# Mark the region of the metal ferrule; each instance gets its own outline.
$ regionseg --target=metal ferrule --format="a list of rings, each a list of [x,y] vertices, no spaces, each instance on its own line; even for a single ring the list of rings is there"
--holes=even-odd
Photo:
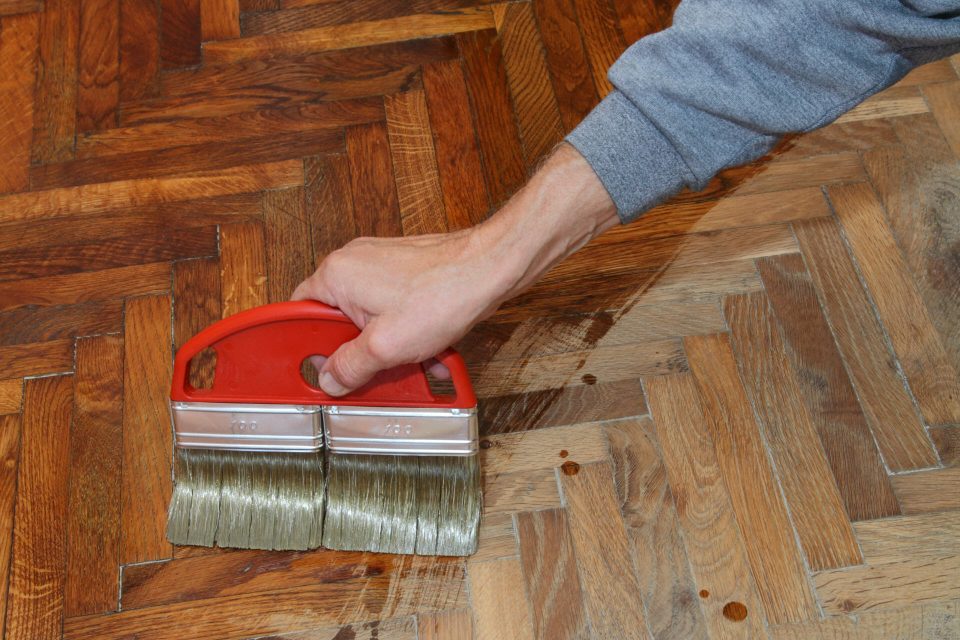
[[[323,419],[327,446],[330,451],[338,453],[449,456],[470,456],[478,451],[478,425],[476,408],[460,409],[375,407],[337,406],[324,406]]]
[[[283,452],[311,452],[323,449],[324,443],[320,406],[227,403],[171,402],[171,410],[174,422],[176,447],[246,451]]]

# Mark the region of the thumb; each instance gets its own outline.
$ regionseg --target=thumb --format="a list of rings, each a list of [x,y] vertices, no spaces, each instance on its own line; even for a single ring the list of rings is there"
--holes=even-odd
[[[355,339],[342,345],[328,358],[321,371],[319,382],[321,389],[330,396],[342,396],[358,388],[370,380],[375,374],[396,364],[375,351],[371,349],[370,330],[365,330]]]

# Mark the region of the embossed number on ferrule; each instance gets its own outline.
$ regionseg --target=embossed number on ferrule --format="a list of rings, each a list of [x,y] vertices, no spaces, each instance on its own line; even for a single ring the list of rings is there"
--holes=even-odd
[[[234,433],[242,433],[256,431],[257,429],[257,422],[254,420],[245,420],[234,416],[231,420],[231,431]]]
[[[384,435],[390,437],[404,437],[412,435],[413,428],[411,424],[389,423],[384,428]]]

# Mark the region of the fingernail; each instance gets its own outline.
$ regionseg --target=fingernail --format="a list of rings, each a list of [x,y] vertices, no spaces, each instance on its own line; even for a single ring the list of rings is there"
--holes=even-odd
[[[346,394],[349,390],[344,387],[329,373],[324,373],[321,377],[319,382],[322,390],[327,394],[331,396],[341,396]]]

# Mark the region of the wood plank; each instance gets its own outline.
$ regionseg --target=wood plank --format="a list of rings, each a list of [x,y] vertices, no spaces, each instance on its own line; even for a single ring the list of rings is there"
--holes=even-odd
[[[201,0],[159,0],[161,8],[160,17],[160,55],[161,69],[165,70],[181,68],[201,64]]]
[[[957,73],[955,67],[956,65],[951,66],[951,61],[956,61],[956,54],[950,59],[943,59],[928,63],[914,68],[894,86],[897,87],[919,85],[951,81],[956,79]]]
[[[392,161],[395,172],[396,187],[403,235],[416,235],[447,232],[447,227],[430,122],[424,90],[415,90],[384,97],[387,130]]]
[[[44,220],[67,215],[79,216],[100,213],[114,209],[148,206],[234,194],[250,193],[262,190],[299,185],[303,183],[303,163],[299,159],[280,162],[226,169],[158,179],[139,179],[12,195],[0,198],[0,205],[5,213],[5,222]]]
[[[869,299],[860,284],[859,276],[841,240],[837,226],[832,220],[816,220],[794,225],[795,233],[805,255],[806,263],[864,413],[885,462],[891,470],[896,471],[928,467],[938,464],[922,423],[914,408],[886,342],[883,329],[878,322]]]
[[[173,321],[174,339],[174,347],[178,350],[190,337],[222,318],[221,305],[219,263],[214,257],[180,262],[174,265],[173,282],[174,317]],[[215,361],[208,355],[202,353],[198,356],[200,361],[190,368],[190,383],[197,388],[206,388],[212,385]]]
[[[120,558],[122,564],[160,560],[171,557],[172,547],[165,538],[167,504],[172,490],[171,475],[172,436],[168,411],[168,376],[172,366],[172,352],[171,301],[169,296],[149,296],[127,299],[125,312],[124,353],[122,496]]]
[[[891,118],[929,112],[929,108],[922,94],[917,86],[903,86],[901,87],[892,87],[865,100],[849,111],[837,118],[836,122],[843,123],[879,118]]]
[[[217,250],[217,231],[215,226],[178,230],[172,230],[151,236],[141,233],[134,236],[112,236],[112,230],[106,229],[101,230],[102,241],[55,244],[33,249],[22,249],[11,251],[0,251],[0,282],[95,271],[216,254]]]
[[[855,523],[855,529],[866,564],[880,564],[894,562],[913,557],[928,557],[941,555],[944,551],[953,552],[960,551],[960,512],[954,511]]]
[[[589,635],[586,617],[582,607],[581,590],[564,510],[557,509],[516,514],[522,571],[532,610],[533,638],[585,638]]]
[[[0,311],[24,307],[29,305],[46,306],[66,305],[94,301],[108,300],[124,296],[159,292],[169,290],[170,263],[162,262],[74,274],[61,275],[0,283]]]
[[[120,26],[119,45],[120,49],[119,74],[119,96],[122,103],[158,96],[160,87],[160,4],[158,0],[125,0],[120,3]]]
[[[25,385],[20,454],[17,476],[16,518],[14,527],[6,617],[5,637],[12,639],[41,640],[60,638],[64,606],[64,586],[66,578],[67,538],[68,479],[70,455],[70,439],[64,435],[70,433],[73,383],[71,376],[56,376],[28,380]]]
[[[80,0],[80,17],[77,104],[77,128],[79,132],[111,128],[117,126],[117,113],[119,102],[119,24],[120,0]]]
[[[382,123],[371,123],[347,128],[345,133],[346,151],[350,167],[351,189],[354,206],[354,217],[358,235],[375,237],[400,236],[403,232],[386,125]]]
[[[0,419],[0,459],[3,465],[0,469],[0,591],[3,595],[0,599],[0,620],[6,620],[9,577],[14,526],[15,505],[17,497],[17,480],[20,443],[21,419],[19,415],[2,415]],[[22,382],[18,380],[18,393],[22,388]],[[17,401],[19,410],[20,398],[18,394]],[[0,384],[0,389],[7,385]]]
[[[814,637],[820,640],[872,640],[876,638],[913,638],[925,640],[945,640],[960,635],[960,602],[955,600],[946,602],[936,602],[895,609],[887,609],[859,613],[854,616],[834,616],[815,624],[787,625],[771,628],[772,637],[778,640],[806,640]]]
[[[486,188],[477,137],[472,125],[473,117],[461,62],[457,60],[432,63],[423,67],[423,81],[437,165],[448,229],[452,231],[466,228],[482,222],[487,216],[490,203]],[[466,122],[470,122],[471,126],[462,126]]]
[[[552,470],[560,467],[569,459],[584,464],[604,461],[608,456],[607,443],[598,425],[594,423],[586,423],[535,430],[527,432],[485,436],[479,453],[483,475],[490,477],[519,470],[531,471],[538,470]]]
[[[20,379],[11,379],[7,380],[0,380],[0,415],[20,413],[22,403],[23,383]]]
[[[563,138],[564,132],[556,97],[551,86],[549,73],[533,9],[530,3],[507,3],[493,6],[493,13],[502,43],[503,57],[521,136],[527,169],[530,173]]]
[[[474,637],[478,640],[498,640],[507,638],[521,640],[534,638],[531,615],[524,587],[521,565],[519,559],[504,559],[471,564],[469,571],[469,585],[472,603]]]
[[[957,466],[960,461],[960,426],[953,426],[947,427],[930,428],[929,433],[943,465],[948,466]]]
[[[557,508],[561,505],[554,469],[535,469],[494,475],[485,475],[484,480],[484,512],[490,515],[511,514],[518,512]]]
[[[79,0],[45,0],[43,11],[40,17],[37,81],[33,107],[34,123],[31,159],[33,164],[69,160],[73,154],[76,120],[79,22]]]
[[[476,7],[429,14],[420,14],[380,20],[371,20],[312,29],[305,29],[290,33],[263,35],[209,43],[203,48],[206,64],[227,64],[260,58],[264,56],[289,56],[314,52],[384,44],[419,38],[428,38],[491,28],[495,25],[490,10],[482,7]]]
[[[710,435],[707,418],[692,374],[682,374],[645,379],[645,384],[663,459],[695,584],[708,593],[700,602],[711,637],[763,637],[766,616],[752,576],[746,550],[736,522]],[[747,616],[738,622],[723,615],[724,605],[735,601],[745,608]]]
[[[0,3],[0,16],[9,16],[40,11],[44,8],[42,0],[2,0]]]
[[[36,307],[30,306],[0,313],[0,346],[28,343],[38,343],[59,339],[119,332],[122,327],[122,300],[51,307]]]
[[[852,529],[811,417],[802,399],[802,392],[788,361],[781,333],[765,295],[756,293],[726,298],[724,307],[745,388],[754,407],[780,480],[802,548],[812,569],[816,570],[860,564],[861,558]]]
[[[450,638],[473,638],[472,618],[469,610],[458,610],[421,614],[417,616],[417,632],[416,639],[421,640],[444,640]]]
[[[71,463],[70,468],[69,513],[67,521],[68,539],[64,615],[70,617],[117,610],[119,602],[119,566],[121,465],[123,454],[122,412],[123,404],[123,341],[120,335],[111,335],[77,340],[73,423],[70,436]]]
[[[793,254],[761,259],[757,264],[773,309],[783,330],[791,361],[806,404],[815,426],[850,520],[867,520],[899,514],[899,507],[893,494],[882,460],[820,306],[811,280],[800,255]]]
[[[267,300],[271,302],[288,301],[296,286],[310,275],[314,269],[314,261],[309,223],[305,213],[304,192],[302,188],[268,191],[263,194],[266,269],[267,277]]]
[[[267,303],[267,276],[263,228],[261,224],[255,222],[227,225],[221,228],[221,316],[225,318],[239,312]]]
[[[417,623],[413,617],[405,617],[376,620],[364,623],[357,623],[339,627],[330,627],[270,635],[271,640],[342,640],[346,638],[353,640],[417,640]]]
[[[885,219],[879,202],[868,184],[854,184],[829,188],[828,193],[851,249],[860,267],[860,273],[871,294],[881,320],[923,416],[931,426],[960,422],[960,378],[940,340],[929,313],[905,264]]]
[[[641,599],[646,605],[646,615],[651,635],[659,640],[707,637],[707,631],[696,593],[681,535],[673,498],[655,440],[652,422],[648,417],[604,425],[603,430],[609,442],[616,489],[640,583]]]
[[[826,614],[850,613],[882,608],[892,602],[902,605],[923,603],[957,598],[960,594],[960,583],[955,579],[960,571],[960,553],[946,551],[942,554],[928,557],[911,557],[888,563],[821,572],[813,576],[819,598]]]
[[[960,509],[960,492],[956,491],[960,483],[960,466],[893,476],[891,480],[903,513],[908,515]]]
[[[306,158],[304,163],[305,179],[305,205],[311,233],[316,266],[326,256],[356,237],[357,231],[354,216],[349,162],[344,154]]]
[[[607,71],[628,46],[617,24],[617,19],[609,0],[574,0],[576,11],[597,91],[602,100],[613,88],[607,77]]]
[[[641,592],[624,523],[621,517],[611,466],[608,462],[566,467],[558,476],[566,509],[571,543],[575,554],[586,612],[589,617],[591,632],[599,637],[627,637],[645,634],[647,629]]]
[[[614,0],[614,5],[624,37],[626,42],[631,44],[650,34],[658,32],[670,26],[672,22],[672,15],[680,0],[640,0]]]
[[[5,35],[0,43],[0,111],[7,115],[0,127],[0,193],[22,191],[30,187],[28,171],[31,157],[30,147],[34,126],[34,87],[36,80],[36,63],[38,48],[39,17],[35,12],[0,18],[0,27]]]
[[[206,42],[231,39],[240,37],[240,11],[239,0],[201,0],[200,10],[201,24],[201,41]]]
[[[492,206],[499,207],[522,185],[526,178],[522,148],[509,93],[499,35],[492,29],[457,35],[457,40],[463,61],[465,76],[473,112],[473,116],[483,160],[483,171]]]
[[[960,158],[960,118],[960,81],[955,81],[935,84],[929,84],[921,89],[929,105],[934,116],[955,157]]]
[[[4,347],[0,347],[0,369],[4,376],[17,377],[33,376],[67,372],[73,370],[73,339],[61,339],[48,342],[25,344]]]
[[[467,564],[468,568],[475,563],[504,558],[519,558],[518,544],[513,513],[507,512],[492,514],[482,513],[478,537],[478,545],[477,552],[469,558]],[[560,505],[558,499],[555,505]]]
[[[720,472],[726,484],[760,596],[770,624],[780,624],[818,618],[817,605],[808,583],[803,557],[796,543],[790,518],[778,488],[778,481],[767,455],[762,437],[737,370],[737,365],[728,337],[723,334],[686,338],[684,345],[700,395],[715,449]]]
[[[592,110],[599,100],[590,70],[590,66],[577,23],[575,9],[571,0],[534,0],[534,7],[545,52],[545,56],[564,129],[569,132]]]

